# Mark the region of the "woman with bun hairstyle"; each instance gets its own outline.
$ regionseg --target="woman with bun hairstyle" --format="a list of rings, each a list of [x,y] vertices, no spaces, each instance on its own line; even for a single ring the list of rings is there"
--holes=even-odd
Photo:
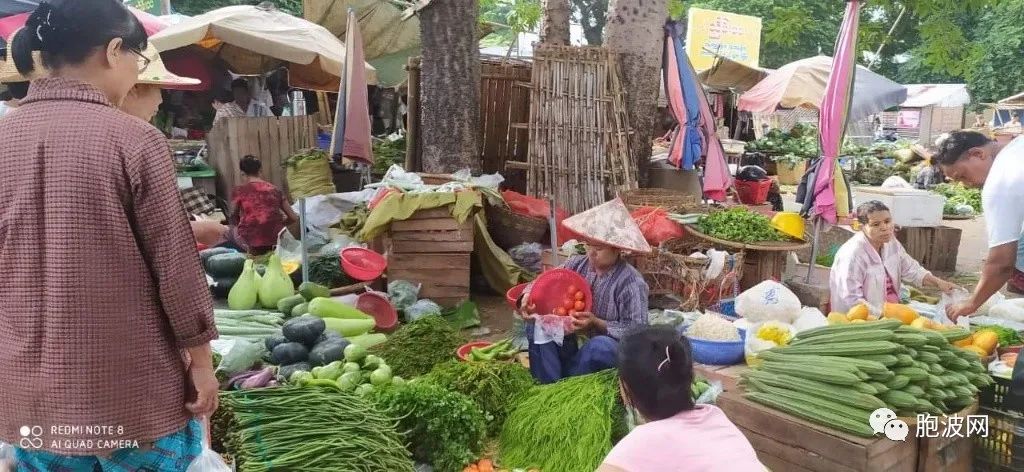
[[[19,470],[73,471],[114,470],[184,471],[201,450],[202,429],[196,417],[210,415],[217,408],[217,388],[209,342],[217,337],[209,292],[178,191],[168,143],[156,128],[117,109],[150,61],[142,55],[149,43],[141,24],[119,0],[50,0],[39,5],[13,40],[10,55],[21,74],[28,76],[34,71],[33,51],[38,51],[49,76],[34,80],[18,111],[0,120],[0,159],[5,169],[0,190],[0,348],[0,405],[0,440],[15,446]]]
[[[690,344],[673,329],[665,326],[650,326],[625,336],[619,345],[619,366],[620,392],[626,406],[635,410],[647,422],[635,428],[612,449],[597,472],[714,472],[726,470],[740,472],[765,472],[748,440],[720,409],[712,405],[696,405],[690,394],[694,376],[693,361]]]

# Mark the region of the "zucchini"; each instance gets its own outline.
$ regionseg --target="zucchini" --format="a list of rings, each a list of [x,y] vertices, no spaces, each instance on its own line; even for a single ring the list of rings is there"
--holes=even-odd
[[[308,303],[304,303],[299,304],[294,307],[290,314],[291,317],[296,317],[308,314]]]
[[[912,348],[916,348],[927,345],[927,339],[923,335],[897,332],[893,336],[893,340],[898,343]]]
[[[818,336],[832,334],[842,332],[867,332],[875,330],[883,330],[892,331],[903,324],[897,320],[886,319],[872,322],[851,324],[833,325],[824,326],[807,330],[799,333],[796,339],[806,339]]]
[[[854,385],[862,382],[860,377],[855,374],[856,370],[852,371],[833,370],[807,364],[791,364],[775,363],[766,361],[760,366],[760,370],[776,374],[785,374],[812,380],[816,380],[839,385]]]
[[[795,340],[788,345],[792,346],[826,344],[846,342],[855,342],[888,341],[894,338],[894,333],[884,330],[875,330],[871,331],[849,331],[833,333]]]
[[[874,409],[886,407],[885,403],[879,400],[874,395],[857,392],[851,392],[846,388],[822,382],[786,375],[773,375],[755,371],[744,374],[744,378],[773,387],[788,389],[793,389],[857,408],[873,411]]]
[[[293,296],[286,297],[278,301],[277,306],[278,311],[285,315],[283,316],[289,317],[293,316],[293,311],[295,307],[305,302],[305,299],[300,295],[291,295]]]
[[[895,410],[904,409],[916,409],[918,405],[915,397],[900,390],[890,390],[879,395],[879,398]]]
[[[877,362],[887,367],[891,367],[896,366],[899,361],[895,355],[887,354],[882,354],[878,355],[863,356],[859,359],[870,361]]]
[[[938,364],[941,362],[941,358],[935,353],[924,351],[919,350],[917,360],[929,364]]]
[[[899,367],[893,370],[895,374],[904,376],[908,377],[911,381],[915,381],[926,380],[929,374],[924,370],[913,367]]]
[[[851,342],[837,343],[825,345],[806,345],[794,346],[792,345],[773,349],[777,352],[788,354],[806,354],[819,355],[848,356],[853,357],[866,355],[883,354],[893,353],[900,345],[887,341],[874,341],[872,342]]]
[[[845,416],[833,414],[827,411],[821,411],[800,403],[778,398],[768,394],[749,392],[744,396],[752,401],[815,423],[827,426],[852,434],[864,437],[873,437],[874,433],[866,421],[858,421],[852,420]]]
[[[370,316],[354,307],[347,305],[329,298],[324,298],[316,298],[309,302],[308,309],[311,314],[321,318],[355,319],[364,320],[374,320]]]
[[[894,378],[884,384],[891,390],[897,390],[901,389],[905,387],[910,383],[910,379],[908,377],[901,375],[895,375]]]

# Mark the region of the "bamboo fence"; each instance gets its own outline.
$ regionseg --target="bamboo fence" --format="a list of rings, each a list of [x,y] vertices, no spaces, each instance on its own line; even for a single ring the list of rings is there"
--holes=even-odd
[[[530,86],[530,101],[528,129],[529,143],[526,163],[511,162],[510,168],[526,168],[528,172],[527,192],[537,196],[554,196],[558,205],[575,214],[605,202],[608,196],[620,191],[636,188],[637,178],[629,146],[629,128],[616,56],[605,48],[593,47],[552,46],[544,44],[536,46]]]

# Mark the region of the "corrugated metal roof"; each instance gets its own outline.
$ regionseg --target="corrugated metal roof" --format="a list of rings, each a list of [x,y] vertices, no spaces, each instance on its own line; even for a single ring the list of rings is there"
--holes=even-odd
[[[955,107],[967,105],[971,102],[971,98],[968,92],[965,84],[906,84],[907,92],[907,99],[899,106],[907,108],[942,107]]]

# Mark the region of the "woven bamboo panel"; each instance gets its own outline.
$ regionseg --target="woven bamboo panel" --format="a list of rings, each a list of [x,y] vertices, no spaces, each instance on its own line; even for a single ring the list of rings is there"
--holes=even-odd
[[[554,195],[558,205],[574,214],[603,203],[617,191],[636,188],[636,172],[628,145],[629,129],[616,56],[606,48],[540,45],[535,48],[530,90],[528,158],[526,164],[528,175],[527,192],[536,196]]]

